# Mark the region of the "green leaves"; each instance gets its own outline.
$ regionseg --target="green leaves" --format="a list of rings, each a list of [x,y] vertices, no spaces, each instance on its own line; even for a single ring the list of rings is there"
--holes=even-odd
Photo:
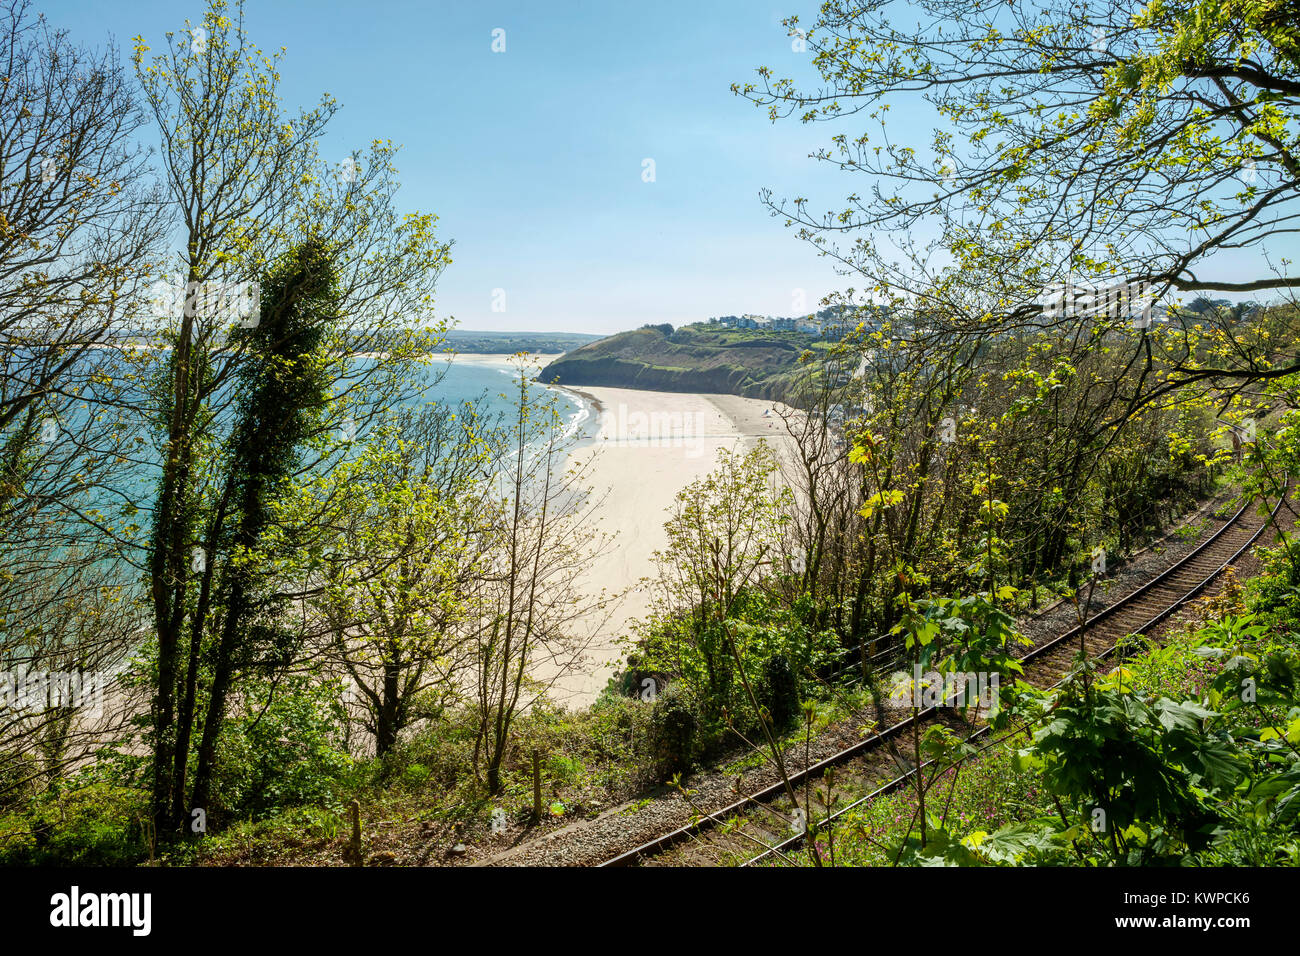
[[[1152,709],[1159,723],[1169,730],[1180,728],[1193,732],[1199,732],[1202,728],[1204,720],[1217,715],[1193,702],[1178,704],[1165,698],[1161,698],[1155,702]]]
[[[1042,818],[1005,826],[990,834],[978,830],[961,841],[980,861],[996,865],[1026,865],[1059,853],[1068,841],[1068,836],[1056,833],[1057,821],[1052,818]]]
[[[877,511],[893,507],[901,503],[906,498],[902,491],[895,489],[890,489],[877,492],[869,497],[863,505],[860,512],[864,518],[870,518]],[[863,451],[856,445],[851,453],[851,461],[863,461]]]
[[[1300,721],[1294,652],[1288,648],[1262,654],[1253,649],[1268,636],[1251,615],[1228,616],[1192,637],[1194,655],[1222,662],[1205,700],[1174,701],[1164,696],[1143,697],[1133,691],[1133,676],[1125,671],[1090,683],[1077,679],[1055,694],[1048,720],[1034,731],[1033,744],[1016,755],[1019,769],[1040,769],[1045,784],[1067,810],[1067,819],[1051,826],[1065,833],[1100,810],[1101,828],[1085,827],[1070,834],[1072,840],[1086,839],[1089,851],[1112,863],[1141,864],[1197,853],[1213,846],[1230,853],[1242,853],[1244,818],[1262,813],[1265,827],[1294,824],[1300,804],[1300,760],[1294,743],[1300,740]],[[1279,706],[1285,707],[1285,718],[1256,725]],[[1239,693],[1244,683],[1252,693]]]
[[[987,676],[998,675],[999,682],[1023,671],[1012,650],[1015,646],[1029,643],[1016,630],[1014,617],[980,594],[956,598],[926,598],[913,601],[903,596],[901,618],[890,633],[903,636],[905,647],[914,652],[914,661],[924,670],[936,669],[940,675],[978,674]],[[997,715],[999,705],[995,699],[991,714]],[[957,709],[965,711],[965,703]]]

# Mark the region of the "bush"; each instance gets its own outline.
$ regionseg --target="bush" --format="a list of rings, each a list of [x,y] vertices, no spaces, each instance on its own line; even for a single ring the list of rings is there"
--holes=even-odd
[[[137,864],[148,852],[141,822],[148,814],[148,795],[143,791],[94,780],[86,775],[55,787],[32,801],[25,811],[0,819],[0,863],[7,865],[48,865],[125,866]]]
[[[420,762],[412,762],[403,768],[399,779],[402,786],[409,790],[416,791],[425,785],[431,773],[430,768]]]
[[[762,685],[761,703],[765,706],[776,729],[784,730],[793,725],[801,707],[801,699],[799,683],[787,657],[784,653],[779,652],[774,654],[765,661]]]
[[[1293,640],[1300,629],[1300,570],[1292,560],[1288,549],[1283,546],[1272,549],[1259,549],[1258,553],[1262,567],[1262,574],[1246,583],[1250,608],[1258,612],[1261,618],[1278,636]]]
[[[694,758],[696,734],[698,727],[693,698],[687,689],[678,684],[671,684],[659,695],[652,710],[650,724],[650,739],[652,754],[657,771],[665,778],[689,770]]]
[[[473,758],[474,728],[465,722],[449,719],[418,728],[398,741],[397,745],[380,761],[371,762],[368,769],[377,784],[397,778],[413,789],[434,789],[445,792],[453,791],[469,777]]]
[[[341,748],[343,712],[335,689],[299,677],[283,682],[274,689],[267,685],[250,689],[243,714],[226,722],[219,742],[213,808],[208,808],[210,819],[214,812],[260,819],[291,807],[320,802],[329,798],[353,762]]]
[[[730,621],[700,621],[690,615],[654,617],[644,629],[636,646],[635,669],[631,666],[622,686],[631,688],[630,680],[640,674],[671,674],[676,682],[690,688],[697,722],[694,746],[695,756],[700,759],[713,755],[719,747],[736,743],[740,735],[750,739],[760,731],[760,720],[736,666],[730,642],[733,638],[759,707],[769,713],[782,730],[801,713],[801,701],[816,696],[820,689],[811,677],[833,661],[839,642],[834,632],[808,624],[818,616],[810,603],[785,608],[776,599],[755,589],[740,594]]]

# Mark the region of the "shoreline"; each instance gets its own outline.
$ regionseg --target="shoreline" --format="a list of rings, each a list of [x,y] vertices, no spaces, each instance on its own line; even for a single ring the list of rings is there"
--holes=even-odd
[[[556,384],[552,387],[566,391],[579,397],[590,404],[598,415],[605,413],[605,406],[598,397],[591,394],[583,388]]]

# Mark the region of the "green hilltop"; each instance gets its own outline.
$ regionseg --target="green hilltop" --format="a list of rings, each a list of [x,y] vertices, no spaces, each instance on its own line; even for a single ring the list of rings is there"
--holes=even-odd
[[[604,386],[682,392],[723,393],[769,399],[781,398],[792,381],[804,351],[824,352],[837,343],[808,333],[728,328],[716,323],[699,323],[675,329],[668,325],[650,326],[609,336],[566,353],[541,370],[541,380],[574,386]]]

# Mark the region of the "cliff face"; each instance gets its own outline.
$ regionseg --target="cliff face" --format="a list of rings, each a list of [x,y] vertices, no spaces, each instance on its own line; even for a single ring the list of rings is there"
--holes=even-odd
[[[789,374],[797,367],[799,356],[808,345],[803,338],[787,334],[758,334],[689,326],[667,336],[657,327],[618,334],[567,353],[541,370],[541,381],[577,386],[604,386],[662,391],[724,393],[767,399],[780,399]]]
[[[562,358],[548,365],[541,373],[541,380],[576,386],[605,386],[662,391],[734,394],[762,398],[775,398],[770,386],[753,380],[750,372],[744,368],[718,367],[703,369],[655,367],[640,362],[612,357],[603,357],[587,360],[568,360]]]

